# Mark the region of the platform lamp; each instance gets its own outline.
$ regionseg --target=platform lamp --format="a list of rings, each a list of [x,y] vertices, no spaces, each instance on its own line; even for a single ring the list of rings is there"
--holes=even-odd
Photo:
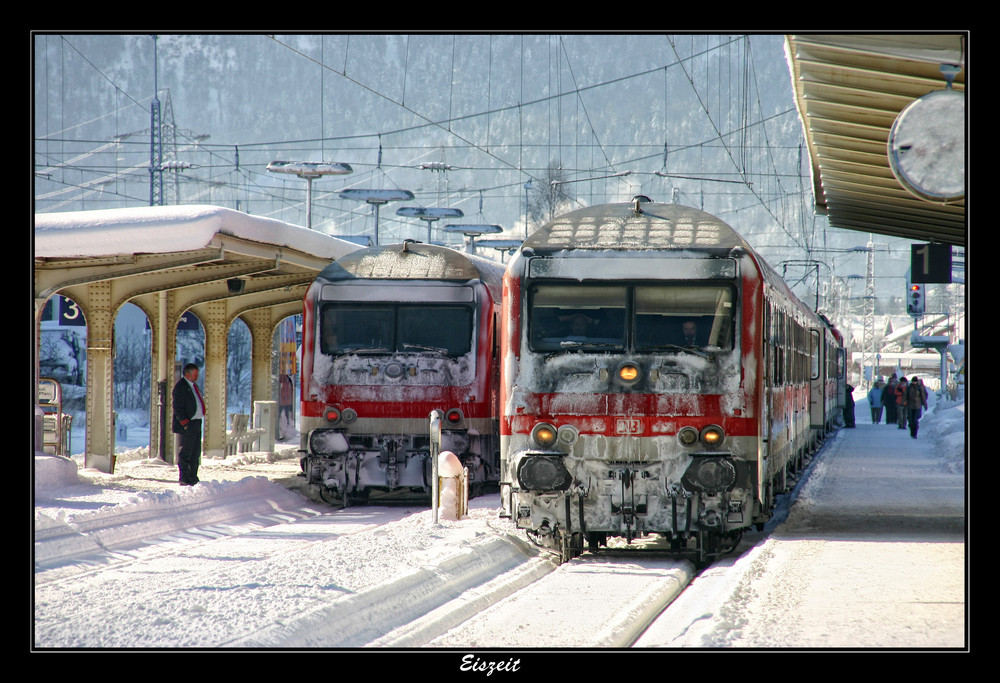
[[[379,214],[380,206],[392,201],[409,200],[415,199],[413,193],[405,190],[356,189],[351,188],[340,192],[340,198],[363,201],[373,206],[375,215],[374,244],[379,246]]]
[[[306,162],[274,161],[269,163],[266,170],[270,172],[294,175],[307,181],[307,228],[312,229],[312,182],[316,179],[328,175],[344,175],[352,173],[353,169],[349,164],[337,162]]]
[[[403,207],[397,210],[396,215],[401,216],[416,217],[426,222],[428,232],[427,243],[431,244],[431,231],[433,222],[445,218],[459,218],[465,215],[460,209],[454,208],[436,208],[414,207]]]
[[[453,232],[460,233],[469,238],[469,243],[468,252],[472,254],[476,254],[475,243],[475,238],[487,234],[495,234],[503,232],[501,225],[483,224],[449,224],[444,227],[445,232]]]

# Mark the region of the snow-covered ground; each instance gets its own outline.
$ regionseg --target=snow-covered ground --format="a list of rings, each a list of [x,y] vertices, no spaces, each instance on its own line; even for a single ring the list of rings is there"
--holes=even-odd
[[[462,622],[478,609],[476,602],[451,600],[466,587],[488,585],[491,591],[513,592],[555,568],[520,541],[508,521],[499,519],[496,495],[472,500],[467,518],[435,521],[423,506],[349,508],[338,512],[310,500],[300,493],[297,454],[292,446],[277,455],[254,453],[203,462],[199,486],[179,488],[174,467],[153,464],[125,452],[112,475],[85,470],[74,460],[36,455],[34,490],[35,563],[33,643],[36,648],[157,648],[358,645],[390,641],[385,635],[405,632],[448,597],[451,622]],[[881,507],[889,524],[904,520],[919,502],[885,488],[894,471],[921,477],[919,488],[948,515],[963,515],[965,464],[965,405],[948,404],[924,416],[918,443],[893,427],[871,425],[865,402],[858,395],[857,430],[842,430],[820,451],[785,518],[757,545],[704,574],[658,620],[637,647],[961,647],[965,608],[963,539],[912,536],[880,538],[853,529],[835,538],[826,538],[823,526],[838,514],[831,506]],[[891,442],[892,458],[871,461],[872,477],[853,476],[847,450]],[[803,553],[840,576],[800,576],[789,593],[784,571]],[[854,582],[868,580],[875,561],[879,575],[912,586],[905,595],[878,595],[878,583],[858,593]],[[919,461],[904,456],[911,442],[923,448]],[[318,626],[337,622],[342,632],[322,634]],[[873,608],[859,624],[859,600]],[[512,647],[534,647],[529,639]]]
[[[964,648],[967,644],[967,567],[965,511],[965,404],[948,404],[932,410],[921,419],[918,440],[912,440],[908,432],[883,423],[876,425],[858,396],[857,428],[841,430],[823,446],[794,493],[794,501],[765,539],[738,557],[730,557],[707,570],[668,608],[634,647],[790,648]]]

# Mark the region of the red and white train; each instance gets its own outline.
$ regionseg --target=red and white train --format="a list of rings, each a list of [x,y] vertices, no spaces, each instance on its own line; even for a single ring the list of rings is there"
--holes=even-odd
[[[564,214],[530,235],[510,261],[503,281],[501,423],[502,510],[538,544],[557,550],[563,560],[606,544],[610,537],[660,536],[676,551],[692,554],[702,563],[732,549],[746,528],[767,522],[787,476],[843,414],[843,339],[826,321],[804,305],[751,247],[725,222],[700,210],[636,198],[632,202],[595,206]]]
[[[472,491],[499,480],[498,393],[499,372],[498,323],[503,266],[447,248],[408,241],[402,244],[373,247],[352,252],[323,269],[304,296],[301,395],[302,469],[328,502],[365,502],[372,491],[431,493],[429,417],[434,409],[443,413],[440,449],[454,452],[468,468]]]

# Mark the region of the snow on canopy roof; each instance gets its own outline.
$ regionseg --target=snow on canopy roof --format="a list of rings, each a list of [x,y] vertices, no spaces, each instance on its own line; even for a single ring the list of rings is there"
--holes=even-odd
[[[273,219],[249,215],[239,211],[210,205],[188,205],[184,206],[161,206],[55,213],[35,213],[34,250],[36,258],[100,257],[124,254],[180,252],[201,249],[209,245],[218,233],[252,241],[291,248],[323,258],[334,259],[357,249],[358,245],[298,226]]]

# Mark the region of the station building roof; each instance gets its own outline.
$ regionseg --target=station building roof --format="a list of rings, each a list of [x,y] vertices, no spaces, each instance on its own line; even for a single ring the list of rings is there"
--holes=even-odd
[[[36,297],[45,298],[64,287],[104,280],[129,280],[135,295],[186,285],[206,284],[235,278],[245,280],[244,297],[271,288],[251,286],[268,282],[304,286],[329,262],[361,247],[356,244],[284,222],[211,205],[161,206],[55,213],[39,213],[34,216],[34,257],[36,276]],[[294,299],[300,292],[281,298]]]

